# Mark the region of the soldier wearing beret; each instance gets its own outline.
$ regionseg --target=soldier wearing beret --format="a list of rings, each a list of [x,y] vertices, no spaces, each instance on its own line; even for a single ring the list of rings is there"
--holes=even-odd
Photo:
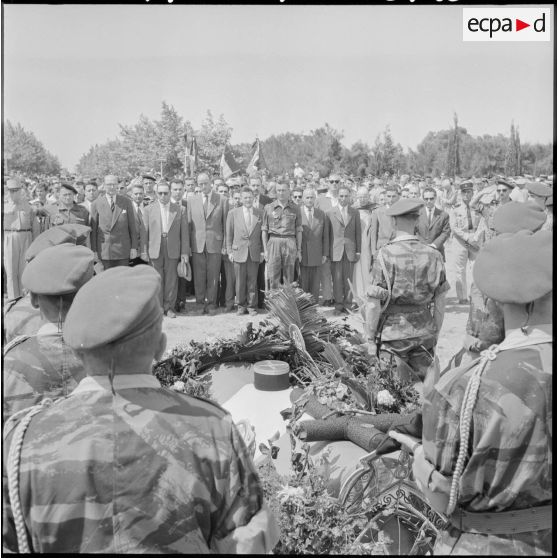
[[[4,434],[5,465],[4,476],[12,480],[4,494],[3,545],[13,552],[81,553],[167,553],[192,554],[223,553],[269,553],[279,539],[277,525],[266,505],[257,472],[246,447],[229,414],[215,404],[163,387],[151,372],[153,360],[159,359],[165,350],[166,338],[162,331],[163,312],[159,302],[160,276],[150,266],[112,268],[97,276],[79,291],[64,326],[64,341],[80,355],[87,375],[70,395],[52,405],[35,406],[27,416],[17,415],[5,425]],[[106,300],[106,308],[100,308],[99,300]]]
[[[4,393],[3,416],[4,420],[13,414],[38,403],[45,397],[53,398],[68,394],[77,384],[83,374],[82,366],[73,353],[62,341],[62,325],[76,293],[93,275],[93,253],[89,248],[72,244],[63,244],[44,249],[26,266],[22,279],[24,285],[30,292],[31,304],[40,310],[41,325],[36,334],[16,337],[4,348],[4,362],[3,381]]]
[[[48,222],[50,227],[58,226],[64,224],[76,224],[89,226],[89,213],[87,209],[74,201],[77,191],[75,187],[67,183],[62,183],[60,189],[60,193],[57,201],[47,205],[45,208],[49,214]]]
[[[545,207],[546,199],[552,195],[553,191],[551,187],[545,184],[538,182],[529,182],[526,184],[526,188],[530,194],[528,199],[538,204],[544,209]]]
[[[2,215],[2,223],[4,236],[3,253],[3,262],[6,274],[7,292],[9,302],[17,299],[24,295],[21,280],[25,265],[25,252],[35,237],[39,234],[39,225],[33,209],[27,200],[23,196],[21,183],[15,179],[8,179],[5,187],[6,197],[4,201]]]
[[[448,523],[437,539],[433,554],[506,555],[552,555],[554,536],[552,527],[553,467],[551,456],[553,403],[553,337],[552,318],[553,308],[552,233],[521,231],[514,234],[503,234],[487,243],[479,253],[473,268],[474,281],[482,293],[502,306],[506,335],[500,344],[491,346],[478,360],[447,372],[424,397],[422,441],[395,432],[391,435],[414,452],[413,473],[432,507],[448,517]]]
[[[380,249],[374,262],[371,280],[367,290],[367,302],[365,314],[368,349],[371,354],[377,354],[378,341],[398,355],[403,362],[398,369],[401,380],[423,380],[427,370],[434,361],[434,351],[443,321],[445,302],[445,293],[449,290],[442,256],[437,249],[423,243],[414,233],[423,201],[406,198],[397,202],[387,210],[386,215],[394,218],[396,231],[395,237]]]

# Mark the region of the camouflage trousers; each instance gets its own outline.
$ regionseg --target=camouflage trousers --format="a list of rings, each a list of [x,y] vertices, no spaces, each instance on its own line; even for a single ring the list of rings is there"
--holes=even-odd
[[[267,247],[267,271],[271,289],[279,288],[281,281],[281,274],[283,278],[283,284],[289,284],[293,282],[296,256],[296,238],[271,237],[268,242]]]

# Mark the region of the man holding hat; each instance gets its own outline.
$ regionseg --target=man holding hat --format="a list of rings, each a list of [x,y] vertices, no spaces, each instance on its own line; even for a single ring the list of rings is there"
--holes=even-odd
[[[478,246],[475,242],[474,238],[481,219],[481,214],[472,207],[470,203],[473,196],[473,184],[471,180],[466,180],[459,185],[460,193],[460,202],[450,213],[450,227],[457,244],[456,257],[456,294],[460,304],[466,304],[468,291],[467,286],[467,265],[469,261],[473,261],[478,250]]]
[[[57,202],[47,205],[45,208],[49,214],[49,227],[52,227],[64,224],[76,224],[89,226],[89,213],[87,209],[74,201],[77,191],[75,187],[68,183],[61,183],[60,192]]]
[[[430,504],[450,520],[437,539],[433,554],[533,555],[552,554],[554,538],[552,512],[553,486],[552,440],[553,394],[553,330],[552,326],[553,306],[552,233],[521,231],[514,234],[503,234],[489,241],[478,254],[473,270],[474,281],[482,293],[499,304],[503,312],[506,335],[503,342],[488,349],[478,360],[447,372],[424,396],[422,441],[394,432],[391,436],[414,452],[413,473]]]
[[[3,204],[2,221],[4,237],[3,252],[3,260],[6,276],[8,301],[19,298],[24,295],[21,280],[25,265],[25,252],[33,240],[39,233],[39,224],[32,207],[22,194],[22,187],[19,181],[15,179],[8,179],[5,187],[6,197]]]
[[[69,394],[83,375],[83,367],[70,349],[66,347],[62,339],[62,325],[76,293],[83,285],[93,277],[93,252],[85,247],[67,243],[43,249],[26,267],[22,279],[23,284],[30,292],[31,304],[40,311],[42,325],[35,335],[17,337],[4,348],[4,360],[3,383],[4,390],[3,415],[4,421],[13,414],[38,403],[45,397],[55,398]]]
[[[423,201],[413,199],[398,200],[385,214],[395,219],[395,238],[380,249],[374,262],[371,280],[366,293],[368,300],[365,311],[365,328],[370,354],[377,354],[379,341],[398,355],[402,362],[398,370],[400,379],[404,381],[420,381],[425,378],[427,370],[434,361],[434,351],[443,321],[445,301],[445,294],[449,288],[446,277],[442,255],[437,249],[423,243],[414,233]]]
[[[64,340],[81,358],[87,375],[69,396],[52,405],[35,406],[29,415],[13,417],[4,428],[5,467],[4,476],[12,479],[5,493],[4,546],[13,552],[81,553],[239,553],[269,553],[278,540],[278,528],[264,501],[262,487],[248,450],[229,414],[216,405],[163,387],[151,373],[152,363],[163,355],[167,339],[162,330],[163,312],[159,302],[160,276],[150,266],[112,268],[96,277],[78,293],[64,326]],[[106,301],[106,307],[99,307],[99,300]]]

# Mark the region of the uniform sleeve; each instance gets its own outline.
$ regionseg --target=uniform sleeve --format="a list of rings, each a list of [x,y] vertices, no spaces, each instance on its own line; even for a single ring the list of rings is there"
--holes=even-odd
[[[278,539],[278,529],[276,521],[264,503],[262,488],[256,471],[249,453],[235,426],[231,422],[231,443],[232,447],[229,474],[228,492],[224,497],[221,512],[211,545],[212,549],[220,553],[236,554],[251,553],[266,553],[272,550]]]
[[[262,232],[268,232],[269,228],[269,217],[268,206],[263,207],[263,215],[262,224],[261,228]]]
[[[14,429],[18,421],[11,420],[6,423],[4,428],[2,450],[3,455],[2,476],[2,550],[6,553],[17,553],[18,549],[17,538],[13,513],[11,503],[9,496],[8,479],[7,465],[8,461],[8,456]]]

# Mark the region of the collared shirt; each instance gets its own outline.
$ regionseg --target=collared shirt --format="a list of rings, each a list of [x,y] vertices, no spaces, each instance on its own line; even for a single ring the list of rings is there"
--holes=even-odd
[[[115,202],[116,195],[112,196],[111,196],[108,194],[106,194],[107,201],[109,206],[111,206],[113,202],[114,204]]]
[[[251,208],[249,209],[244,206],[243,207],[243,213],[245,221],[247,228],[250,228],[254,218],[253,209]]]
[[[305,206],[304,205],[304,210],[308,221],[311,223],[313,219],[314,208],[309,208]]]
[[[161,219],[162,227],[161,225],[162,233],[168,233],[169,211],[170,207],[170,203],[165,204],[161,203],[159,203],[160,205]]]
[[[296,233],[302,231],[300,208],[290,200],[286,202],[284,208],[279,201],[275,200],[266,206],[264,210],[263,222],[262,227],[262,231],[268,231],[269,235],[296,236]]]

